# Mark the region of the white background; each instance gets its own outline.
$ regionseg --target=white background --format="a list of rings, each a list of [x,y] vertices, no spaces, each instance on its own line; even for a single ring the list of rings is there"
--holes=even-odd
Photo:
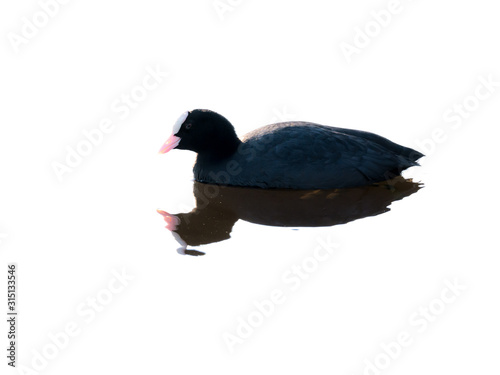
[[[98,373],[255,374],[361,374],[383,352],[382,344],[394,341],[402,330],[410,333],[413,342],[389,362],[383,372],[397,374],[492,373],[499,372],[498,238],[497,157],[500,87],[493,88],[488,98],[472,100],[481,78],[500,81],[500,62],[498,9],[491,0],[459,1],[402,0],[384,28],[373,26],[374,14],[388,9],[388,1],[220,1],[229,9],[218,13],[212,1],[71,1],[58,7],[34,35],[15,48],[12,33],[22,37],[25,19],[44,23],[41,1],[3,2],[0,8],[2,34],[0,67],[1,123],[0,146],[0,252],[3,286],[9,261],[18,264],[18,364],[33,369],[33,359],[45,350],[54,355],[38,371],[21,373],[76,374]],[[192,108],[209,108],[226,116],[241,134],[284,117],[371,131],[428,154],[421,166],[404,173],[427,186],[415,195],[392,205],[390,213],[330,228],[299,229],[265,227],[238,221],[229,240],[199,248],[208,254],[199,258],[177,255],[177,245],[155,209],[185,213],[193,207],[191,168],[196,155],[183,150],[157,155],[179,114]],[[255,310],[253,301],[267,299],[275,288],[286,293],[286,301],[231,353],[223,338],[224,332],[235,333],[239,321]],[[320,239],[338,242],[339,249],[303,282],[298,290],[292,292],[281,276],[312,254]],[[449,279],[467,287],[422,333],[409,323],[410,316],[442,294]],[[114,129],[59,181],[52,163],[65,163],[68,147],[75,149],[103,119],[111,119]],[[137,89],[148,74],[148,67],[169,73],[129,114],[121,116],[111,106],[123,95]],[[89,323],[78,310],[90,297],[103,294],[114,274],[124,271],[133,277]],[[72,321],[80,331],[53,354],[48,334],[61,332]],[[340,47],[344,41],[354,46],[356,34],[372,26],[370,41],[348,60]],[[454,129],[442,116],[465,101],[474,106]],[[0,367],[14,373],[3,354]],[[7,325],[0,336],[5,355]]]

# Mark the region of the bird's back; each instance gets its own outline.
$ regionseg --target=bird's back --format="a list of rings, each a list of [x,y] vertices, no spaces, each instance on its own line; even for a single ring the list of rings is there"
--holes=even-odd
[[[230,185],[249,186],[257,186],[267,188],[289,188],[302,189],[339,188],[365,185],[391,178],[410,166],[417,165],[416,160],[423,155],[414,150],[399,145],[385,138],[369,132],[331,127],[305,122],[285,122],[264,126],[245,135],[237,152],[229,160],[221,160],[215,168],[212,160],[209,164],[212,170],[211,176],[208,176],[204,161],[199,158],[195,170],[195,176],[200,181]],[[224,177],[225,181],[217,181],[217,176]]]

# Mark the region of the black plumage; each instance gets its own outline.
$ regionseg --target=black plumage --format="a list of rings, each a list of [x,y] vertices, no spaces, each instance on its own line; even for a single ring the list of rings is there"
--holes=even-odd
[[[286,122],[268,125],[255,130],[247,134],[240,140],[237,136],[231,123],[222,116],[212,111],[198,109],[189,112],[179,129],[172,137],[178,140],[175,148],[192,150],[199,153],[193,170],[196,181],[223,185],[270,188],[311,189],[339,188],[361,186],[390,179],[400,174],[404,169],[418,165],[417,160],[423,156],[420,152],[397,144],[383,137],[369,132],[325,126],[307,122]]]

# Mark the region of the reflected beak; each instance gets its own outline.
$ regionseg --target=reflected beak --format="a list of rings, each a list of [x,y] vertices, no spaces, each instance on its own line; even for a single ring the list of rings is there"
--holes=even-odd
[[[173,215],[170,214],[165,211],[157,209],[157,212],[164,217],[164,220],[167,224],[165,228],[166,228],[170,231],[175,231],[179,225],[180,224],[180,220],[177,216]]]
[[[172,134],[163,145],[159,151],[160,154],[164,154],[173,149],[178,145],[181,139],[181,138],[176,136],[173,134]]]

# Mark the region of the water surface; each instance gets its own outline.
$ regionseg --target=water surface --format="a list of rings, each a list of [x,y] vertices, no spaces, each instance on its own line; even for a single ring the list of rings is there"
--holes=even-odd
[[[187,247],[196,247],[229,239],[234,224],[239,220],[262,225],[278,227],[324,227],[347,223],[351,221],[381,214],[390,210],[388,207],[393,201],[400,200],[418,191],[422,185],[400,176],[393,179],[372,185],[352,188],[315,190],[267,189],[221,186],[194,182],[193,191],[197,206],[190,212],[171,214],[162,210],[158,210],[167,224],[166,228],[171,231],[180,246],[177,251],[181,254],[204,255],[203,252]]]

